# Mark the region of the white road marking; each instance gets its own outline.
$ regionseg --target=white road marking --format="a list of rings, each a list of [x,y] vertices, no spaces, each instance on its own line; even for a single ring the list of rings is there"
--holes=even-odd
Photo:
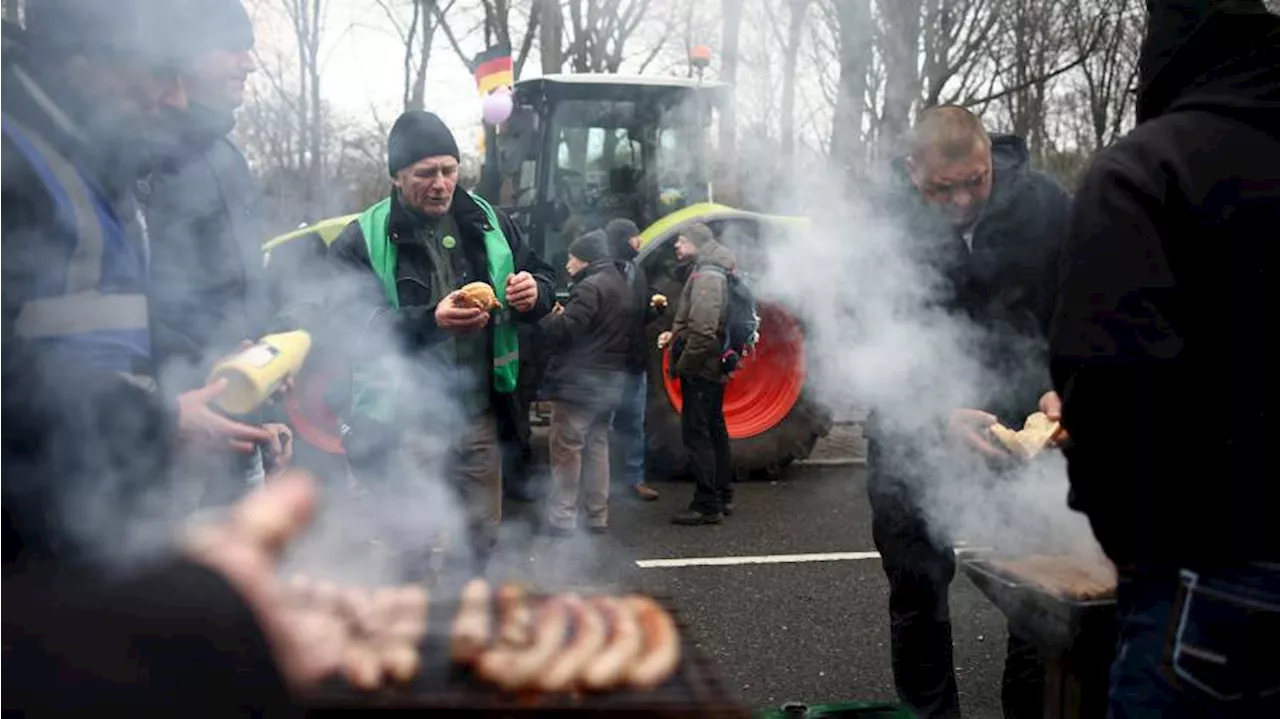
[[[878,559],[880,555],[874,551],[868,552],[841,552],[781,555],[702,557],[670,559],[637,560],[636,565],[641,568],[672,568],[702,566],[731,566],[755,564],[771,564]]]
[[[877,551],[864,551],[862,552],[841,552],[771,555],[707,557],[637,560],[636,565],[640,568],[669,568],[752,565],[867,560],[881,558]],[[989,548],[965,548],[956,548],[956,554],[989,551]]]

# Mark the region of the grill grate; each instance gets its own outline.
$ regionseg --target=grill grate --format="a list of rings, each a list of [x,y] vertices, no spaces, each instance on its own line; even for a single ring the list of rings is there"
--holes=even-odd
[[[449,632],[457,602],[432,602],[428,615],[429,631],[421,649],[421,669],[412,684],[369,692],[356,691],[340,680],[330,681],[303,701],[308,716],[319,717],[365,713],[447,711],[452,716],[487,717],[565,717],[609,715],[684,718],[706,717],[730,719],[747,719],[751,714],[728,694],[709,658],[693,643],[683,621],[666,598],[656,598],[673,617],[678,628],[682,646],[680,667],[667,682],[649,692],[621,691],[600,694],[516,697],[508,696],[450,662],[448,648]]]

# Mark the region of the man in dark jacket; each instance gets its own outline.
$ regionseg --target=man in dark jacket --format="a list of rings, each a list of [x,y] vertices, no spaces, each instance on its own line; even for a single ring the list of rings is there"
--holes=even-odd
[[[645,429],[645,411],[647,400],[647,374],[650,349],[647,334],[650,300],[650,289],[645,272],[637,260],[639,245],[639,228],[630,219],[618,218],[609,222],[605,228],[614,257],[624,263],[625,275],[639,309],[635,316],[632,349],[629,356],[626,380],[621,401],[614,415],[613,424],[614,439],[621,443],[627,482],[633,493],[642,500],[651,501],[658,499],[660,493],[646,483],[645,456],[647,447]]]
[[[257,191],[248,165],[229,135],[235,123],[233,113],[242,103],[246,78],[253,69],[253,26],[240,0],[173,0],[172,11],[186,14],[208,31],[189,38],[191,58],[178,75],[188,99],[185,108],[166,108],[150,175],[139,186],[152,244],[150,309],[152,316],[153,350],[162,391],[174,395],[203,385],[214,364],[235,350],[240,343],[266,334],[272,309],[264,273]],[[218,453],[188,459],[181,479],[202,484],[204,503],[223,504],[264,479],[263,451],[247,453]],[[269,423],[262,426],[274,436],[266,459],[277,468],[287,460],[289,431],[283,424]],[[245,419],[259,425],[263,419],[258,413]]]
[[[694,497],[688,508],[676,514],[672,522],[681,525],[720,524],[724,515],[732,513],[732,475],[730,442],[723,412],[724,390],[728,378],[722,364],[726,317],[728,312],[728,274],[736,266],[732,251],[717,241],[709,228],[701,224],[694,224],[680,231],[675,244],[677,260],[693,264],[693,269],[682,290],[670,333],[659,341],[672,344],[676,376],[680,378],[683,396],[682,419],[682,437],[695,483]]]
[[[436,115],[422,111],[408,111],[395,121],[388,139],[388,167],[394,186],[391,196],[370,208],[348,226],[329,248],[329,255],[344,276],[347,287],[331,300],[336,311],[355,324],[350,343],[357,346],[372,331],[389,331],[398,346],[392,350],[414,360],[439,386],[448,387],[462,427],[452,458],[452,469],[471,512],[472,550],[483,565],[492,549],[501,515],[502,480],[497,415],[515,411],[519,358],[516,322],[535,322],[549,311],[553,300],[553,273],[525,242],[516,224],[477,195],[457,187],[459,152],[453,135]],[[347,420],[351,428],[346,440],[364,444],[368,456],[385,455],[375,437],[413,443],[431,416],[449,414],[448,407],[430,406],[436,397],[414,397],[412,387],[367,393],[359,387]],[[503,309],[493,314],[461,301],[458,289],[475,280],[490,283]],[[387,469],[365,464],[354,442],[350,456],[357,474],[374,486],[371,476]],[[357,369],[381,358],[364,356],[353,346]]]
[[[633,347],[634,316],[639,310],[632,292],[620,270],[606,234],[598,230],[584,234],[569,246],[566,270],[572,281],[568,303],[538,323],[554,353],[548,372],[549,395],[553,400],[550,441],[553,482],[548,522],[552,534],[569,535],[576,525],[580,486],[584,486],[588,528],[597,534],[607,530],[610,464],[609,459],[609,430],[614,410],[621,401],[626,369]]]
[[[936,301],[940,308],[969,318],[975,327],[979,362],[1000,384],[986,388],[979,408],[964,408],[932,419],[961,445],[993,459],[1004,453],[986,442],[980,431],[997,420],[1018,428],[1050,387],[1043,363],[1050,306],[1052,265],[1070,205],[1067,193],[1051,178],[1030,168],[1024,141],[1013,136],[988,136],[978,119],[962,108],[945,106],[924,111],[914,127],[910,155],[895,164],[896,189],[885,205],[905,229],[911,258],[936,272],[944,281]],[[869,472],[868,487],[873,513],[873,535],[890,586],[891,652],[895,683],[900,698],[923,717],[957,717],[960,713],[953,661],[948,589],[956,570],[954,549],[936,539],[919,507],[919,487],[951,479],[928,476],[917,456],[930,448],[920,446],[921,432],[901,430],[874,411],[867,422]],[[1003,696],[1006,717],[1040,716],[1042,668],[1030,643],[1011,630],[1005,670]]]
[[[1232,717],[1280,715],[1274,646],[1280,639],[1280,539],[1269,467],[1273,442],[1270,332],[1274,319],[1267,255],[1280,223],[1280,19],[1253,1],[1150,0],[1147,34],[1139,66],[1138,127],[1097,156],[1079,189],[1061,264],[1062,279],[1051,339],[1053,381],[1062,398],[1062,421],[1071,438],[1065,449],[1071,483],[1070,505],[1086,514],[1100,543],[1119,570],[1118,608],[1119,650],[1111,674],[1111,713],[1117,717]]]
[[[155,392],[146,292],[148,239],[133,194],[145,132],[152,128],[161,96],[175,90],[173,68],[185,60],[185,47],[166,40],[184,35],[159,0],[129,0],[108,4],[82,0],[46,0],[26,7],[26,34],[5,23],[3,189],[3,347],[5,559],[102,559],[101,552],[122,550],[140,499],[158,489],[176,440],[225,448],[229,440],[244,446],[270,440],[266,432],[219,417],[207,406],[219,387],[184,393],[175,406]]]

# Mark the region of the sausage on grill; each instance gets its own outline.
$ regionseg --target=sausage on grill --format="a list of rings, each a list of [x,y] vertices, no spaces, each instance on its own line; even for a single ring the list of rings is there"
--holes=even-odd
[[[465,585],[461,595],[459,608],[453,623],[451,635],[451,655],[455,662],[471,664],[489,643],[491,632],[490,601],[491,592],[488,583],[482,579],[473,579]]]
[[[608,636],[604,647],[582,672],[582,686],[593,691],[604,691],[614,688],[625,680],[628,666],[635,661],[642,648],[642,640],[636,615],[629,602],[613,597],[600,597],[591,601],[605,616],[608,626]]]
[[[679,662],[680,654],[679,639],[673,619],[658,603],[647,597],[636,596],[628,599],[637,616],[643,638],[643,649],[638,658],[629,665],[627,678],[629,685],[642,690],[653,689],[673,674]]]

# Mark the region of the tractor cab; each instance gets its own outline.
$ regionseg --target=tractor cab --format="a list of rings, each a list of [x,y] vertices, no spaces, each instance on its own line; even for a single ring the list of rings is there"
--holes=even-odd
[[[727,97],[727,85],[681,78],[578,74],[546,76],[516,83],[513,94],[514,111],[488,148],[481,184],[484,194],[496,198],[521,226],[536,252],[558,269],[563,268],[571,239],[616,217],[629,218],[642,228],[683,207],[710,200],[710,166],[707,139],[714,114]]]

